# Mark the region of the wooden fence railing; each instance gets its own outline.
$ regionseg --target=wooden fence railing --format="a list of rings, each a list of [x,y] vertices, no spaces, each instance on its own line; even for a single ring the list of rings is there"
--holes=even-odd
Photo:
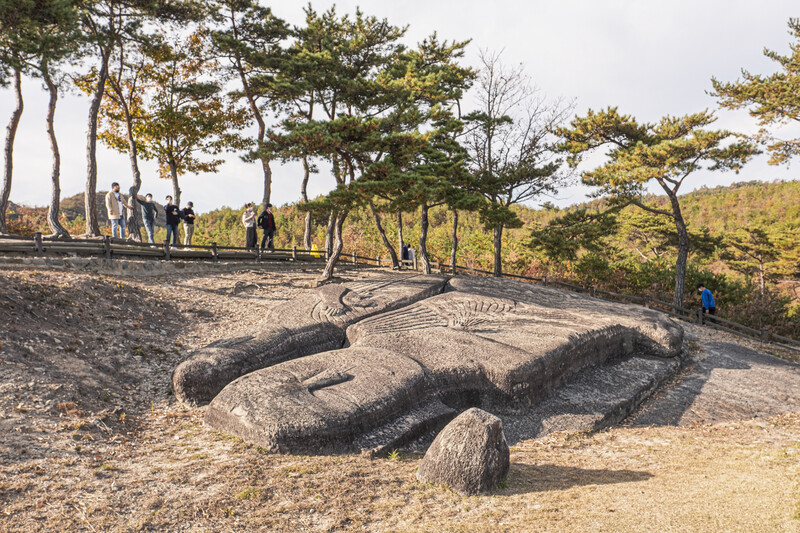
[[[247,262],[282,261],[325,262],[328,256],[324,250],[306,250],[295,247],[263,251],[257,248],[221,246],[216,244],[191,246],[141,243],[107,237],[62,240],[47,238],[38,233],[33,238],[10,235],[0,236],[0,253],[19,253],[39,256],[56,255],[100,256],[112,261],[117,258],[171,260],[242,261]],[[800,352],[800,341],[773,333],[765,328],[757,329],[716,316],[704,315],[701,311],[680,307],[675,308],[672,303],[649,297],[621,294],[578,285],[545,277],[540,278],[504,273],[502,277],[580,292],[598,298],[629,303],[657,309],[679,319],[691,321],[716,329],[774,344]],[[392,263],[379,256],[373,258],[358,255],[354,252],[342,253],[339,261],[347,264],[378,267],[392,267]],[[492,276],[494,272],[463,266],[431,262],[432,271],[445,274],[463,274],[483,276]],[[400,260],[401,269],[419,270],[421,262],[416,258],[412,260]]]

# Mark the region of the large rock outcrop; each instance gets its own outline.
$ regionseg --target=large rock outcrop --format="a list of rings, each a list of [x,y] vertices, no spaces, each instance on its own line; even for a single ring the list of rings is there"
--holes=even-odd
[[[505,479],[510,467],[510,453],[503,430],[502,422],[498,417],[477,408],[471,408],[454,419],[439,433],[429,448],[420,464],[417,476],[421,482],[446,485],[464,495],[472,495],[489,492]]]
[[[446,282],[446,278],[413,274],[381,273],[368,280],[324,285],[301,296],[272,308],[255,335],[222,340],[211,344],[195,352],[175,369],[172,379],[174,392],[179,400],[191,403],[207,403],[229,383],[242,375],[285,361],[315,353],[340,348],[345,340],[345,328],[364,318],[383,312],[399,308],[441,292]]]
[[[346,329],[350,347],[304,357],[259,370],[232,382],[216,396],[207,409],[206,422],[216,429],[241,436],[270,449],[293,452],[377,449],[389,442],[394,445],[454,415],[460,409],[473,406],[525,406],[541,400],[568,377],[581,369],[615,358],[640,353],[670,358],[680,354],[683,330],[660,312],[516,282],[479,278],[459,278],[451,281],[447,292],[360,321]]]

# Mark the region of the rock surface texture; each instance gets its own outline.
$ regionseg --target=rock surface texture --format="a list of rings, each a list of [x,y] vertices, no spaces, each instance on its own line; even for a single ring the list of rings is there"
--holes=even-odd
[[[401,445],[469,407],[481,406],[493,409],[526,408],[542,401],[566,380],[583,369],[628,356],[643,355],[672,359],[681,353],[683,330],[660,312],[517,282],[482,278],[457,278],[449,282],[447,291],[358,321],[347,328],[348,347],[298,358],[247,374],[226,386],[210,404],[205,417],[210,427],[240,436],[269,449],[282,452],[363,451],[374,452]],[[292,343],[291,353],[271,353],[275,362],[296,357],[303,350]]]
[[[446,278],[413,274],[381,273],[369,280],[325,285],[271,309],[255,335],[228,339],[211,344],[197,351],[175,369],[172,380],[174,392],[179,400],[191,403],[207,403],[229,383],[243,375],[287,360],[342,347],[347,326],[372,315],[399,308],[441,292],[446,282]]]
[[[489,492],[505,479],[510,467],[510,457],[509,448],[504,435],[502,422],[498,417],[477,408],[471,408],[457,417],[442,430],[430,446],[420,464],[417,476],[420,481],[435,484],[444,484],[464,495],[472,495]]]

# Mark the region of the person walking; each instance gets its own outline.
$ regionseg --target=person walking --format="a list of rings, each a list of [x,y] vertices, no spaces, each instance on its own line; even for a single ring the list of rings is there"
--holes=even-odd
[[[242,217],[242,222],[246,230],[246,248],[249,250],[255,249],[257,236],[256,227],[256,217],[252,203],[247,203],[245,207],[246,207]]]
[[[706,314],[715,315],[716,309],[715,301],[712,294],[710,290],[705,287],[703,283],[699,283],[697,287],[701,294],[701,301],[703,309],[703,313]]]
[[[169,243],[172,238],[171,244],[176,246],[178,237],[178,225],[180,221],[180,208],[172,203],[173,199],[170,195],[167,195],[165,199],[166,226],[167,230],[166,242]]]
[[[107,215],[111,223],[111,227],[112,237],[117,238],[119,232],[119,238],[125,239],[126,215],[126,209],[133,209],[133,205],[130,203],[129,199],[120,193],[120,186],[117,182],[113,182],[111,188],[112,190],[107,193],[105,199],[105,205],[107,209]]]
[[[192,243],[192,239],[194,230],[194,224],[196,216],[193,210],[193,202],[189,201],[181,212],[181,217],[183,221],[184,230],[185,234],[184,239],[184,245],[189,247]]]
[[[274,216],[272,213],[272,204],[267,204],[266,208],[260,215],[258,219],[258,227],[263,229],[263,235],[260,247],[262,251],[265,249],[265,245],[270,250],[274,250],[273,238],[276,228]]]
[[[156,206],[152,201],[152,194],[149,193],[145,195],[145,201],[137,197],[136,200],[141,206],[142,216],[143,221],[147,234],[149,243],[154,244],[154,224],[157,217],[157,211]]]

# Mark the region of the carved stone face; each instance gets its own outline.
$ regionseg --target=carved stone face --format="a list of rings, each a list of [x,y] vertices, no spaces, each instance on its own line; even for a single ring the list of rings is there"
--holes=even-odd
[[[327,284],[271,309],[266,315],[261,330],[251,338],[223,350],[218,343],[199,350],[178,366],[173,375],[173,387],[177,397],[182,401],[197,403],[208,402],[231,381],[242,375],[291,359],[341,347],[346,342],[345,329],[358,321],[383,311],[389,311],[427,297],[440,293],[446,282],[445,278],[433,276],[387,274],[374,276],[370,279],[339,284]]]

